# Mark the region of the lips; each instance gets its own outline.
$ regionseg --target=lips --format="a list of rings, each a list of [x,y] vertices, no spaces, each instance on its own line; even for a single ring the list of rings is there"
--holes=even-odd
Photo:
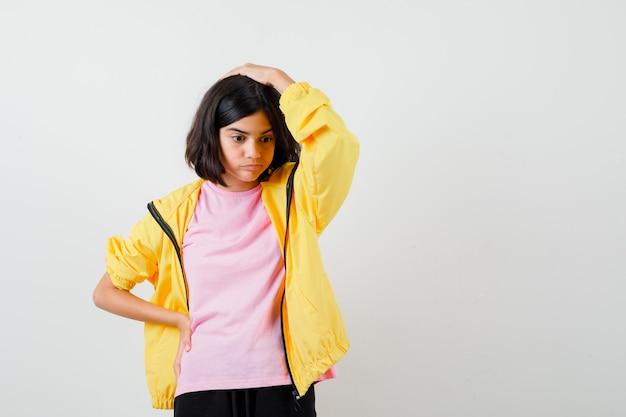
[[[242,166],[242,169],[252,171],[257,171],[261,169],[262,169],[263,166],[259,164],[253,164],[249,165],[246,165]]]

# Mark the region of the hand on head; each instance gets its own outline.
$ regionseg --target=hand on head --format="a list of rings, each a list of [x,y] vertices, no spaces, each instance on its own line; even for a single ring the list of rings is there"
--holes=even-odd
[[[296,82],[283,71],[277,68],[247,63],[231,70],[222,77],[222,79],[234,75],[241,75],[246,76],[262,84],[274,87],[277,90],[281,93],[290,85]]]

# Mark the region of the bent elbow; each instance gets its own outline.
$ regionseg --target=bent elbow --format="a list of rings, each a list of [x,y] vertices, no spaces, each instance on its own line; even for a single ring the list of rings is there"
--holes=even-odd
[[[92,301],[96,307],[103,309],[104,302],[102,292],[98,285],[92,294]]]
[[[114,287],[111,281],[109,274],[105,273],[96,286],[92,294],[92,300],[95,306],[102,309],[106,310],[107,302],[111,294],[110,290]]]

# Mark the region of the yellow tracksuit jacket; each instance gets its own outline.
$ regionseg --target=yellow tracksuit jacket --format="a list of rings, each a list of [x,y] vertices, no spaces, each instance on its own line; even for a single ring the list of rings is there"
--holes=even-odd
[[[276,232],[278,240],[286,256],[286,273],[282,314],[286,356],[293,383],[302,396],[314,381],[340,359],[350,347],[341,315],[323,265],[317,238],[336,214],[349,192],[359,153],[359,142],[332,107],[329,100],[323,93],[303,81],[292,85],[283,92],[280,103],[287,125],[295,139],[302,145],[300,161],[295,173],[286,249],[284,247],[286,228],[286,182],[295,163],[288,163],[276,170],[267,181],[262,182],[262,199]],[[105,258],[107,271],[118,288],[131,290],[136,284],[147,280],[155,287],[151,302],[172,310],[188,313],[186,280],[177,252],[194,211],[203,179],[199,179],[154,202],[152,207],[169,226],[179,247],[176,248],[152,215],[148,214],[132,228],[128,237],[115,236],[109,239]],[[173,409],[176,382],[173,366],[179,341],[178,328],[149,323],[145,323],[145,361],[146,377],[154,408]]]

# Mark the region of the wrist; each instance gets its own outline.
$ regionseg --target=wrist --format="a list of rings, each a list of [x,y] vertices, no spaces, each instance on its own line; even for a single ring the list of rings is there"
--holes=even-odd
[[[276,90],[277,90],[282,94],[290,85],[296,82],[284,72],[278,69],[276,71],[276,78],[272,84]]]
[[[191,324],[191,320],[189,315],[182,313],[178,313],[177,327],[181,330],[189,328]]]

